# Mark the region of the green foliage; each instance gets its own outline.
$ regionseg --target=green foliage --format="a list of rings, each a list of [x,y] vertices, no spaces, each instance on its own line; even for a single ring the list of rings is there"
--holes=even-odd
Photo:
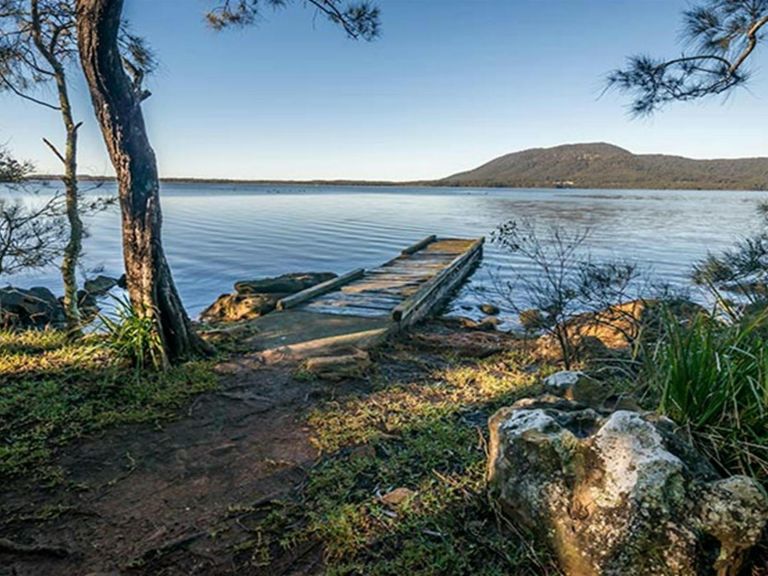
[[[663,327],[663,335],[646,361],[645,378],[658,400],[658,409],[688,430],[698,447],[726,472],[752,475],[768,483],[768,347],[761,333],[768,317],[768,311],[758,316],[740,323],[726,324],[705,315],[698,315],[686,326],[668,314]]]
[[[99,316],[107,332],[107,338],[103,343],[118,356],[127,360],[141,373],[147,367],[157,369],[163,367],[164,352],[161,338],[158,332],[153,318],[138,314],[127,297],[119,298],[115,297],[115,320],[106,315]]]
[[[751,304],[764,302],[768,296],[768,203],[763,203],[757,205],[757,211],[761,218],[763,230],[756,234],[738,241],[733,247],[718,254],[710,254],[694,267],[692,278],[695,283],[708,287],[713,291],[719,302],[727,304],[719,292],[731,292]]]
[[[341,27],[350,38],[357,39],[372,40],[379,35],[380,13],[378,8],[367,1],[357,2],[347,2],[343,0],[307,0],[306,5],[315,9],[316,13],[324,15],[329,21]],[[290,0],[225,0],[216,4],[214,8],[206,12],[206,20],[213,29],[218,31],[230,27],[239,27],[253,25],[260,17],[265,6],[269,6],[274,9],[282,8],[289,4]]]
[[[90,336],[73,343],[64,331],[33,331],[23,332],[1,331],[0,336],[0,479],[25,474],[53,477],[57,474],[51,460],[56,449],[72,440],[116,424],[155,421],[171,418],[190,396],[215,387],[216,381],[209,363],[199,362],[182,365],[161,373],[137,374],[125,361],[104,345],[102,336]]]
[[[0,146],[0,183],[17,183],[25,179],[33,169],[32,164],[16,160],[3,146]]]
[[[768,23],[768,3],[764,0],[700,0],[684,11],[684,27],[682,39],[693,51],[668,60],[654,58],[644,55],[630,57],[625,68],[612,71],[607,78],[609,86],[631,94],[633,99],[630,109],[634,115],[651,114],[668,103],[675,101],[690,101],[714,95],[726,93],[745,83],[751,76],[746,68],[757,46],[764,40],[762,30]]]

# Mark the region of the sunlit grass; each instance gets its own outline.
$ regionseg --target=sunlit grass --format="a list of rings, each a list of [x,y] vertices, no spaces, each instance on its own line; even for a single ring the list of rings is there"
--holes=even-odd
[[[153,421],[173,416],[174,412],[189,396],[215,387],[216,382],[208,362],[192,362],[163,373],[138,372],[104,345],[101,336],[90,336],[78,341],[70,341],[65,334],[55,331],[29,331],[25,332],[0,332],[0,477],[9,477],[25,473],[44,475],[51,473],[51,457],[57,448],[77,438],[114,424]]]
[[[527,370],[529,360],[514,352],[486,361],[468,362],[445,356],[448,365],[437,368],[422,365],[407,377],[378,377],[371,393],[327,403],[309,416],[316,444],[327,456],[310,471],[298,505],[277,510],[253,527],[257,536],[251,543],[252,565],[266,566],[283,550],[319,541],[326,561],[326,575],[449,575],[557,574],[552,558],[535,547],[531,538],[509,530],[487,500],[485,487],[486,419],[497,408],[536,391],[536,377]],[[395,507],[384,503],[380,497],[395,488],[406,488],[414,494]],[[398,358],[420,363],[405,351]]]
[[[434,370],[414,381],[406,382],[380,382],[380,390],[373,393],[339,402],[332,402],[311,414],[309,420],[316,432],[314,440],[321,451],[332,451],[349,444],[361,443],[406,432],[429,419],[436,419],[460,412],[471,410],[473,406],[504,402],[519,395],[521,389],[531,394],[531,387],[536,385],[537,379],[534,374],[524,372],[518,369],[520,358],[508,359],[500,358],[468,365],[456,363],[447,368]]]

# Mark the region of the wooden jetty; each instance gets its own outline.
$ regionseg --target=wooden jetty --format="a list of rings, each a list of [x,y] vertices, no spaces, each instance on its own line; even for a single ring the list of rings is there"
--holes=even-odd
[[[289,355],[308,356],[319,354],[329,347],[340,346],[370,347],[388,336],[420,320],[434,311],[469,274],[482,257],[483,238],[472,239],[440,238],[429,236],[402,251],[399,256],[374,269],[357,269],[283,299],[277,305],[278,311],[256,320],[258,334],[251,339],[257,349]]]

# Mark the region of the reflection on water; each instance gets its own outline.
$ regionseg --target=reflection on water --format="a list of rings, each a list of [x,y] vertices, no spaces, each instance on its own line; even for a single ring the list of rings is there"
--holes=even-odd
[[[164,241],[180,292],[191,314],[197,314],[220,294],[229,291],[236,280],[297,271],[333,271],[339,273],[358,267],[373,267],[398,253],[401,248],[429,234],[465,237],[487,235],[504,220],[527,217],[545,225],[554,223],[591,228],[589,247],[597,257],[621,256],[653,267],[655,274],[678,283],[686,283],[691,263],[706,255],[708,250],[720,250],[757,227],[755,205],[768,195],[754,192],[466,189],[382,187],[295,186],[171,183],[163,185]],[[113,209],[91,219],[84,260],[86,268],[102,266],[107,274],[120,275],[122,268],[118,212]],[[498,269],[502,272],[525,265],[518,259],[487,245],[482,265],[450,306],[453,312],[465,313],[483,299],[483,289],[489,286],[489,273]],[[62,291],[55,268],[29,276],[1,279],[23,286],[43,284]],[[98,192],[109,192],[110,185]]]

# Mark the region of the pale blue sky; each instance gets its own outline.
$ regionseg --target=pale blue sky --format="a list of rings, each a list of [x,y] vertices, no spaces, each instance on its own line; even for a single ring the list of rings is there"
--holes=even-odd
[[[649,120],[631,120],[626,113],[627,100],[613,93],[599,98],[607,70],[621,65],[625,56],[639,52],[677,56],[682,0],[378,0],[382,13],[382,36],[373,43],[354,42],[299,3],[286,10],[267,13],[257,27],[215,34],[205,27],[201,16],[209,0],[126,0],[126,11],[135,31],[145,35],[157,52],[162,66],[148,84],[154,95],[144,104],[147,122],[163,176],[299,179],[320,178],[392,179],[400,180],[438,177],[466,169],[510,151],[573,142],[608,141],[640,153],[669,153],[701,158],[712,157],[768,156],[768,132],[765,127],[768,72],[761,74],[765,52],[755,58],[755,78],[749,89],[739,91],[726,101],[674,105]],[[58,171],[57,163],[41,142],[42,136],[61,138],[58,115],[4,94],[0,98],[0,142],[7,142],[19,156],[34,160],[42,172]],[[79,118],[85,121],[81,141],[81,172],[112,174],[82,81],[77,77],[72,88]]]

